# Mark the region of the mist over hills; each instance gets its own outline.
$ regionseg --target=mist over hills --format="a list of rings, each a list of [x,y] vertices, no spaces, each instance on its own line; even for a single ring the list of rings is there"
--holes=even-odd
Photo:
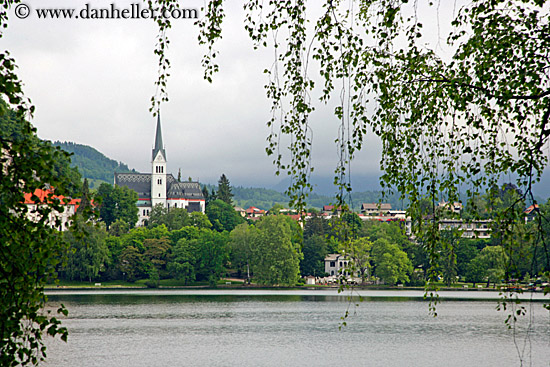
[[[71,159],[72,165],[77,167],[83,178],[87,178],[91,189],[95,189],[103,182],[113,184],[115,172],[137,172],[130,168],[124,163],[107,157],[93,147],[72,142],[61,142],[57,141],[53,144],[72,154]],[[276,203],[288,207],[289,197],[284,193],[290,184],[290,178],[285,178],[269,188],[257,188],[238,186],[233,186],[234,205],[246,208],[253,206],[266,210],[271,209]],[[363,175],[355,174],[351,176],[353,191],[350,198],[350,205],[352,209],[358,211],[363,203],[372,203],[382,201],[391,204],[393,209],[400,210],[406,209],[408,202],[400,200],[398,193],[383,197],[380,187],[378,174]],[[311,182],[315,190],[307,199],[308,207],[320,209],[324,205],[334,204],[337,190],[333,183],[333,177],[311,176]],[[541,181],[534,186],[534,191],[539,201],[550,196],[550,174],[547,169]],[[216,184],[203,183],[210,191],[217,188]],[[228,176],[230,182],[232,177]]]

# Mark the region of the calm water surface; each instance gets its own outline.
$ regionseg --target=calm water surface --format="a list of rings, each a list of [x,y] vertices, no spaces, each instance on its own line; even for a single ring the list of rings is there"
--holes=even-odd
[[[406,291],[378,291],[360,292],[366,298],[356,307],[335,291],[198,291],[178,290],[174,291],[63,291],[49,292],[50,308],[64,302],[70,313],[62,322],[69,330],[69,343],[48,339],[48,366],[253,366],[519,366],[518,348],[523,356],[523,366],[550,366],[550,317],[548,311],[542,310],[542,302],[525,303],[531,317],[522,319],[515,331],[507,329],[504,323],[507,313],[495,311],[497,293],[475,292],[441,292],[445,300],[437,306],[438,317],[429,316],[427,301],[422,300],[422,292]],[[339,330],[340,319],[349,307],[350,314],[346,326]]]

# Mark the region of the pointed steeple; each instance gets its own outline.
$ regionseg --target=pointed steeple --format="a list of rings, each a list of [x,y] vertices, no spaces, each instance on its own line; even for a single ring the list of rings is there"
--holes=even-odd
[[[159,110],[157,117],[158,115],[156,130],[155,143],[154,148],[152,152],[152,160],[155,160],[156,154],[160,151],[162,154],[165,160],[166,160],[166,155],[163,143],[162,136],[160,118],[160,112]]]

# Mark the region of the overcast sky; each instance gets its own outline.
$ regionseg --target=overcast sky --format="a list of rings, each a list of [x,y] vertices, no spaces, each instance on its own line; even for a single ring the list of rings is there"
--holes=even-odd
[[[51,20],[39,19],[34,12],[36,8],[58,7],[83,8],[88,1],[26,0],[31,9],[29,17],[23,20],[16,18],[12,9],[7,29],[1,42],[3,48],[8,49],[19,65],[19,75],[25,85],[24,91],[37,108],[33,122],[41,139],[71,141],[92,146],[111,158],[125,163],[141,172],[150,172],[150,162],[156,122],[149,111],[151,97],[155,91],[154,84],[158,63],[153,52],[157,30],[151,20],[99,20],[95,19]],[[270,118],[270,105],[265,96],[264,85],[267,80],[262,71],[274,62],[271,50],[254,51],[243,26],[243,11],[237,1],[227,5],[227,17],[224,23],[224,39],[218,44],[220,69],[212,84],[205,81],[200,61],[205,48],[197,46],[198,29],[193,20],[174,20],[168,35],[171,42],[168,54],[172,64],[168,86],[170,101],[161,107],[161,118],[169,171],[175,174],[181,167],[183,176],[214,184],[223,172],[236,185],[269,187],[278,183],[282,177],[275,177],[271,158],[265,155],[266,140],[269,130],[264,123]],[[314,139],[313,161],[317,175],[331,177],[337,161],[337,151],[333,142],[337,132],[337,124],[330,112],[334,108],[333,104],[315,111],[311,119]],[[380,145],[374,136],[352,169],[359,174],[378,173]],[[112,2],[122,10],[138,0],[91,1],[93,7],[109,6]],[[185,7],[201,9],[202,1],[184,1]]]
[[[141,172],[149,172],[156,121],[149,111],[157,68],[157,59],[153,53],[157,30],[151,20],[37,19],[36,8],[74,8],[78,11],[90,3],[94,8],[107,7],[113,2],[121,10],[140,0],[110,0],[106,1],[74,0],[22,0],[32,9],[28,18],[21,20],[10,10],[9,26],[0,42],[3,49],[8,49],[19,65],[18,73],[25,85],[24,91],[37,108],[33,122],[41,139],[69,141],[92,146],[111,158],[125,163]],[[205,49],[197,43],[198,29],[193,20],[172,20],[173,28],[169,30],[170,46],[168,53],[172,66],[168,83],[169,102],[162,105],[161,118],[169,172],[176,174],[181,167],[183,177],[214,184],[223,172],[234,185],[271,187],[278,183],[282,177],[275,177],[272,159],[265,155],[266,138],[269,132],[265,123],[270,117],[270,105],[263,88],[267,80],[262,71],[273,63],[272,50],[254,51],[243,26],[244,15],[240,1],[227,2],[223,41],[218,43],[220,71],[211,84],[204,80],[200,60]],[[334,142],[338,125],[331,112],[335,102],[317,110],[311,117],[314,141],[313,162],[317,176],[331,177],[338,158]],[[381,146],[377,138],[371,135],[352,167],[352,173],[358,177],[378,174]],[[184,7],[200,9],[204,1],[190,0],[181,2]],[[451,5],[444,1],[440,4],[440,13],[452,12]],[[436,22],[427,26],[437,29]]]

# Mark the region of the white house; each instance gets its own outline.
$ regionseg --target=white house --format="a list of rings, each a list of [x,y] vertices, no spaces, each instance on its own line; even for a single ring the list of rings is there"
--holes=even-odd
[[[340,270],[346,267],[350,259],[346,259],[343,255],[339,254],[330,254],[324,259],[325,265],[325,273],[329,274],[329,276],[337,276],[341,274]]]

